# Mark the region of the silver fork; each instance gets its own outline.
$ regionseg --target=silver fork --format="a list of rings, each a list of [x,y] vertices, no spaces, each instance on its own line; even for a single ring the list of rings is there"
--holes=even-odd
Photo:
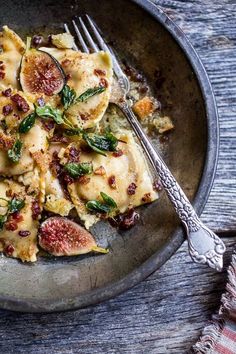
[[[201,221],[181,188],[162,159],[149,140],[129,105],[126,98],[130,88],[129,80],[123,71],[111,47],[107,45],[102,37],[98,28],[92,19],[87,14],[84,21],[82,17],[78,17],[79,28],[74,20],[72,21],[74,29],[77,35],[82,51],[89,53],[91,48],[92,52],[97,52],[101,50],[109,52],[112,58],[114,72],[116,77],[114,81],[115,83],[110,101],[118,106],[123,111],[139,140],[155,171],[159,176],[161,182],[166,192],[186,230],[190,255],[194,262],[199,263],[206,264],[220,272],[223,267],[223,255],[225,251],[225,246],[221,239],[206,226]],[[70,33],[68,26],[64,24],[65,30]],[[76,45],[74,50],[78,50]]]

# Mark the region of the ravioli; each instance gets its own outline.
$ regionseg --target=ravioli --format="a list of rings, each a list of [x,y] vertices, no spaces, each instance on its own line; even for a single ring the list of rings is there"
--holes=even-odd
[[[67,49],[45,48],[41,48],[41,50],[46,51],[58,60],[65,72],[68,78],[68,85],[75,90],[77,98],[79,96],[89,89],[101,86],[106,88],[104,92],[98,95],[93,96],[87,102],[78,102],[72,105],[66,112],[66,116],[73,124],[78,125],[86,129],[95,126],[102,118],[108,106],[111,91],[112,79],[112,63],[110,55],[106,52],[101,51],[97,53],[89,54]]]
[[[78,182],[68,186],[69,191],[72,199],[77,208],[78,213],[81,219],[85,221],[87,228],[98,219],[89,217],[85,207],[85,202],[91,200],[99,200],[101,191],[107,194],[115,201],[120,212],[123,213],[129,208],[138,206],[147,202],[151,202],[157,199],[158,195],[153,188],[152,177],[149,171],[146,161],[140,148],[133,137],[132,133],[119,134],[118,138],[123,141],[119,143],[118,147],[123,153],[120,157],[115,157],[111,152],[108,156],[104,156],[94,153],[81,153],[81,162],[92,161],[94,173],[89,176],[89,181],[85,184]],[[105,171],[103,175],[96,174],[96,170],[102,167]],[[112,179],[114,183],[109,183]],[[132,188],[135,192],[130,192]]]
[[[4,176],[9,176],[20,175],[33,170],[35,166],[35,161],[33,157],[33,154],[39,151],[44,152],[47,150],[47,133],[42,127],[40,122],[37,122],[30,131],[26,134],[24,134],[24,140],[21,157],[18,163],[14,163],[9,160],[6,151],[0,149],[0,174]]]
[[[0,34],[0,49],[1,47],[0,56],[0,89],[8,88],[10,86],[15,89],[19,89],[18,74],[20,66],[22,55],[25,49],[25,44],[17,34],[6,26],[3,26],[3,30]]]
[[[36,255],[38,251],[37,243],[37,239],[38,227],[39,223],[37,220],[33,220],[32,215],[32,203],[34,199],[30,196],[26,195],[25,188],[18,183],[14,182],[10,180],[0,181],[0,197],[9,200],[8,195],[10,191],[16,194],[25,200],[25,205],[23,209],[19,212],[22,217],[22,221],[18,222],[16,230],[8,230],[5,223],[2,230],[0,233],[0,251],[4,251],[6,254],[10,254],[11,257],[18,258],[23,261],[32,262],[36,261]],[[25,233],[25,231],[29,232],[29,235],[23,236]]]
[[[64,223],[67,215],[75,217],[74,210],[87,229],[100,220],[128,210],[142,204],[152,202],[158,198],[158,193],[154,190],[152,176],[142,150],[136,141],[132,133],[116,120],[117,129],[113,129],[111,121],[104,114],[109,104],[112,84],[112,61],[109,53],[101,51],[97,53],[89,54],[59,47],[66,46],[70,49],[73,37],[65,34],[55,35],[53,43],[59,48],[35,48],[33,52],[42,65],[27,65],[29,76],[36,89],[32,90],[24,75],[24,69],[21,70],[21,88],[18,79],[22,58],[27,59],[26,46],[19,36],[5,25],[0,35],[0,251],[9,256],[28,262],[36,261],[38,249],[38,232],[41,215],[48,217],[51,213],[63,216]],[[86,205],[88,201],[104,202],[108,200],[115,208],[111,210],[104,203],[105,211],[103,215],[91,211]],[[62,79],[60,89],[49,91],[38,90],[42,83],[53,86],[58,78],[50,65],[57,67]],[[7,214],[4,214],[4,208],[8,208],[14,197],[25,201],[16,213],[7,209]],[[75,164],[74,169],[85,169],[81,174],[73,175],[66,165],[69,161]],[[15,155],[9,153],[17,139],[23,148]],[[92,162],[87,170],[83,162]],[[106,200],[101,200],[101,191],[106,195]],[[49,53],[59,64],[48,55],[39,50]],[[32,48],[27,40],[27,50]],[[24,63],[32,63],[33,57]],[[55,232],[56,242],[59,236]],[[95,249],[102,252],[100,246]],[[53,238],[49,242],[55,242]],[[104,151],[106,156],[101,155]]]

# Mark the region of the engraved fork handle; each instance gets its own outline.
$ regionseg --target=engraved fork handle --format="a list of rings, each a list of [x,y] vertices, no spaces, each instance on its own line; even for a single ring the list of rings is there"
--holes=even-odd
[[[118,104],[118,105],[127,118],[137,136],[155,171],[159,176],[161,182],[166,192],[186,230],[190,255],[194,262],[198,263],[207,264],[218,271],[221,271],[223,267],[223,255],[226,249],[224,244],[221,239],[202,223],[186,196],[157,151],[156,151],[146,135],[136,117],[128,104],[125,101]]]

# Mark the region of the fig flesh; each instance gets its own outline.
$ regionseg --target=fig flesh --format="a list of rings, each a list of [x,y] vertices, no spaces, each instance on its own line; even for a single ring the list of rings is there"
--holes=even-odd
[[[98,247],[92,235],[86,230],[81,226],[74,222],[64,217],[55,217],[57,216],[46,219],[41,225],[39,231],[39,245],[46,251],[51,254],[55,256],[70,256],[88,253],[92,251],[103,253],[108,253],[105,249]]]
[[[54,58],[49,54],[43,51],[34,49],[28,49],[25,53],[22,59],[20,73],[20,82],[22,89],[25,93],[41,94],[45,94],[47,96],[51,96],[57,94],[62,90],[65,83],[65,75],[60,65],[55,58]]]

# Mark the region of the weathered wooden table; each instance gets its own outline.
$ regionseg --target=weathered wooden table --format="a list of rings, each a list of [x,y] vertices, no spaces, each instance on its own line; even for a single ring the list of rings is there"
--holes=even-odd
[[[95,353],[164,354],[185,354],[197,339],[212,314],[220,304],[220,297],[226,281],[226,273],[218,274],[204,266],[194,265],[187,254],[186,242],[177,253],[157,272],[131,290],[120,296],[97,306],[67,313],[45,314],[17,314],[0,310],[0,354],[32,353],[37,354],[71,353],[91,354]],[[236,97],[236,0],[153,0],[173,18],[189,37],[204,62],[214,88],[220,116],[221,142],[219,163],[214,187],[202,217],[203,220],[222,236],[228,248],[226,259],[226,266],[229,262],[236,237]]]

